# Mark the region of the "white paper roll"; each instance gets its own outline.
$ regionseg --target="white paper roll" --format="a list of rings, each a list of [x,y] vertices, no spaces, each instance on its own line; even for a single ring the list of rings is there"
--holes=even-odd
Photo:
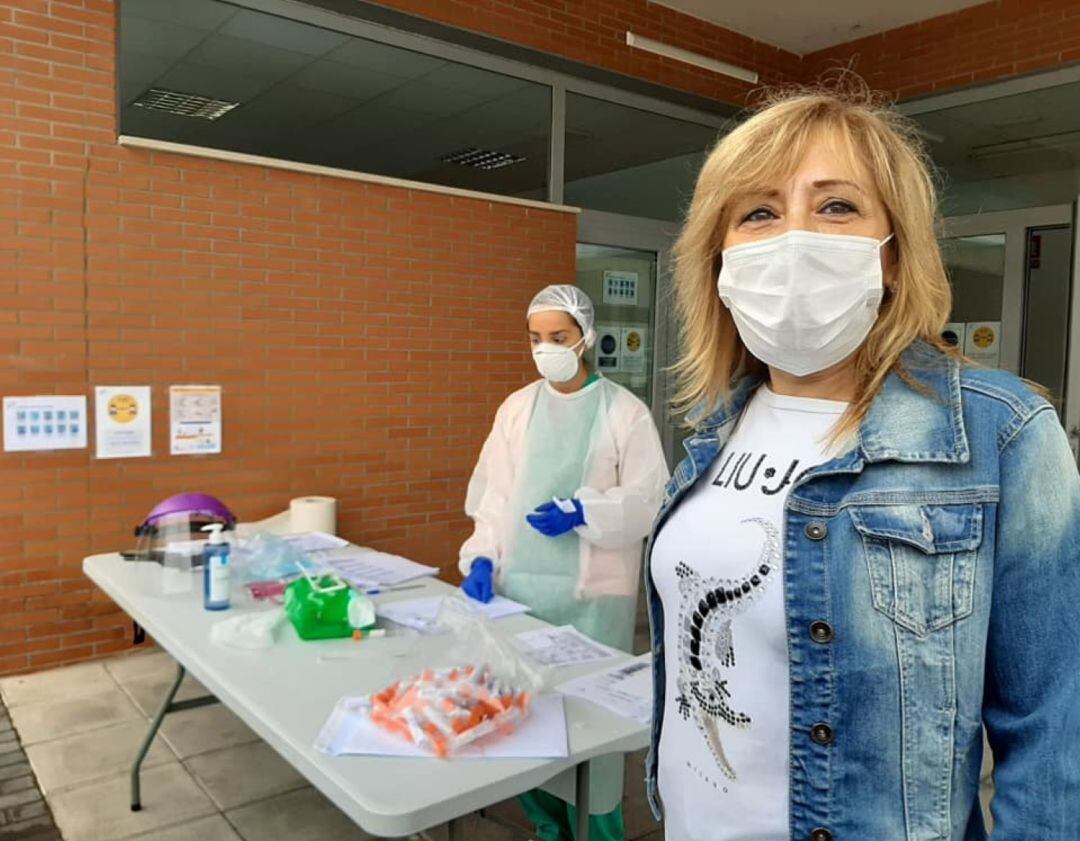
[[[316,531],[336,535],[336,499],[331,497],[313,496],[293,499],[290,503],[290,531],[294,533]]]
[[[272,516],[256,522],[240,524],[238,531],[241,536],[248,536],[257,532],[268,532],[272,534],[285,534],[312,531],[319,531],[336,535],[336,499],[331,497],[311,496],[296,498],[291,501],[288,509]]]

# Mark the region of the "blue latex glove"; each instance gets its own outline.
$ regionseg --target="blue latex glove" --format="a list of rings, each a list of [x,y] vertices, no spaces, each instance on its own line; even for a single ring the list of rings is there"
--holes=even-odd
[[[480,556],[473,560],[469,574],[460,587],[467,596],[482,603],[487,603],[491,601],[494,595],[493,584],[493,573],[494,565],[491,559]]]
[[[575,510],[571,513],[566,513],[554,502],[548,502],[540,506],[531,514],[525,517],[531,526],[544,535],[551,537],[556,537],[566,533],[577,527],[585,524],[584,513],[582,503],[576,498],[571,500]]]

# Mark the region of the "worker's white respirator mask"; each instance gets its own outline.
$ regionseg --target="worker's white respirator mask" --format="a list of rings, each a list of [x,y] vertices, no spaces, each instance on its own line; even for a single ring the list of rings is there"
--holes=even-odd
[[[879,241],[873,238],[799,231],[791,231],[764,241],[740,245],[724,250],[717,286],[721,300],[729,309],[745,347],[761,362],[797,377],[821,372],[845,359],[862,345],[876,320],[884,289],[880,249],[893,235]]]
[[[533,357],[539,373],[547,380],[554,383],[562,383],[573,379],[579,369],[580,354],[575,350],[586,342],[585,336],[572,346],[563,346],[551,343],[540,343],[533,348]]]

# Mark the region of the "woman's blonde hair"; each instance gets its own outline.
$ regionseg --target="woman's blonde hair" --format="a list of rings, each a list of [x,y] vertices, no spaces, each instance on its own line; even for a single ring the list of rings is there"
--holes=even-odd
[[[891,371],[900,369],[900,355],[914,340],[923,339],[946,351],[940,336],[951,311],[951,291],[936,237],[938,210],[932,169],[913,124],[870,93],[864,84],[848,90],[800,89],[771,95],[751,117],[717,142],[701,170],[685,224],[675,247],[675,294],[681,329],[681,350],[674,368],[678,384],[673,402],[676,412],[690,412],[690,423],[703,418],[728,398],[738,377],[766,374],[764,366],[746,351],[727,308],[719,300],[716,284],[733,198],[775,187],[776,182],[793,174],[811,144],[826,132],[837,132],[847,148],[868,170],[888,215],[895,238],[888,246],[895,270],[895,285],[883,301],[877,321],[855,359],[858,390],[851,406],[834,433],[837,438],[856,429]]]

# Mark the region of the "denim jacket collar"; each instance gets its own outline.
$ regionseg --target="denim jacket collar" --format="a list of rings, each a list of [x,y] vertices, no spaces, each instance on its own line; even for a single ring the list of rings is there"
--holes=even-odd
[[[861,424],[858,433],[858,451],[866,462],[894,461],[913,462],[966,463],[971,459],[962,413],[959,362],[920,340],[911,345],[901,358],[906,373],[922,388],[913,388],[895,371],[889,375]],[[760,378],[746,377],[739,381],[723,405],[696,425],[695,434],[686,440],[684,446],[699,471],[704,469],[730,435],[734,425],[761,382]]]

